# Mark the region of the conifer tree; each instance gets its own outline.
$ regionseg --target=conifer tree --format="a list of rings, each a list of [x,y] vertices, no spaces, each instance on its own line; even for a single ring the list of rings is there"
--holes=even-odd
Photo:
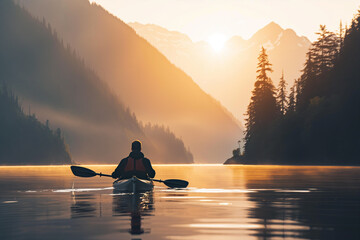
[[[281,114],[284,115],[288,104],[286,89],[286,82],[284,78],[284,73],[282,70],[282,75],[280,79],[279,85],[277,91],[277,102],[280,109]]]
[[[327,30],[325,25],[320,25],[320,31],[316,33],[318,36],[317,40],[313,43],[308,53],[307,52],[307,57],[302,74],[298,82],[296,89],[297,93],[296,100],[296,109],[300,111],[304,111],[307,107],[311,99],[317,96],[320,96],[324,94],[324,87],[325,83],[323,82],[324,78],[320,76],[322,76],[333,68],[336,59],[339,53],[339,46],[340,42],[336,34]]]
[[[295,88],[296,82],[294,82],[294,85],[290,88],[289,99],[289,104],[286,112],[294,112],[295,110]]]
[[[316,33],[318,36],[317,40],[313,44],[310,51],[311,51],[314,57],[314,61],[317,68],[316,74],[319,75],[324,72],[330,69],[334,66],[334,61],[338,54],[339,40],[335,33],[331,32],[327,30],[325,25],[320,25],[320,31]]]
[[[246,128],[245,135],[245,154],[252,158],[263,158],[266,154],[266,150],[267,142],[271,139],[270,131],[274,122],[278,117],[281,114],[276,101],[275,88],[271,79],[268,75],[268,72],[272,72],[271,64],[268,59],[268,54],[267,56],[266,51],[263,46],[258,58],[256,83],[255,82],[250,103],[247,110]]]
[[[306,61],[304,65],[304,69],[302,70],[302,74],[298,84],[299,86],[299,92],[302,90],[307,88],[308,87],[307,84],[309,84],[309,80],[310,81],[316,77],[316,71],[317,71],[315,63],[314,56],[313,52],[311,50],[306,54],[307,58]]]
[[[338,41],[338,52],[340,53],[341,50],[343,46],[344,38],[346,32],[346,28],[343,27],[342,21],[341,20],[339,26]]]

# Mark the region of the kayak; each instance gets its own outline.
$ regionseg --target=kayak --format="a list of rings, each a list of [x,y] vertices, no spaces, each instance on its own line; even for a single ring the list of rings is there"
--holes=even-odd
[[[129,179],[124,179],[118,180],[113,183],[114,190],[130,192],[142,192],[149,191],[153,189],[153,181],[160,182],[164,184],[170,188],[186,188],[188,185],[190,183],[184,180],[176,179],[159,180],[157,179],[146,180],[140,179],[135,176]],[[78,166],[71,166],[71,170],[75,176],[84,177],[93,177],[98,175],[100,176],[112,177],[112,175],[107,174],[97,173],[90,169]]]
[[[154,185],[152,180],[146,180],[140,179],[134,176],[132,178],[126,179],[122,179],[117,181],[113,183],[114,190],[124,192],[130,192],[134,193],[143,192],[149,191],[153,189]]]

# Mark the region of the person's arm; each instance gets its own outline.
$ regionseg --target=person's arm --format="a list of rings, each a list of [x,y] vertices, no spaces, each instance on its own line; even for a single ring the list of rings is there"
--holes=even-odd
[[[146,169],[146,171],[148,175],[150,178],[154,178],[156,173],[154,169],[152,167],[150,160],[146,158],[142,159],[144,160],[143,162]]]
[[[112,174],[112,177],[115,178],[120,178],[124,171],[125,165],[126,167],[126,162],[127,158],[122,159],[121,161],[115,170]]]

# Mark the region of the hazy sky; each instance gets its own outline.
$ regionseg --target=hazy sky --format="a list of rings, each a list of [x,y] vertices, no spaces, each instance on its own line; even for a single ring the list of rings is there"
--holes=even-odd
[[[284,28],[292,28],[300,35],[306,36],[311,40],[315,39],[315,33],[319,28],[319,24],[326,24],[330,30],[337,31],[340,20],[349,24],[354,15],[360,7],[360,0],[89,0],[92,2],[96,2],[115,15],[126,22],[153,23],[164,27],[170,30],[174,30],[185,33],[195,41],[206,40],[210,36],[214,34],[223,34],[229,37],[234,35],[238,35],[248,39],[256,31],[272,21],[277,23]]]

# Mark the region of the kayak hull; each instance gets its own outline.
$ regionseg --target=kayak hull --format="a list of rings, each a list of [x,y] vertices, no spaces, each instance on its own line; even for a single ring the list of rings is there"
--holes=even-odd
[[[114,190],[121,192],[130,192],[134,193],[150,191],[152,190],[154,186],[153,181],[140,179],[134,176],[134,177],[128,179],[124,179],[114,182],[113,186],[114,188]]]

